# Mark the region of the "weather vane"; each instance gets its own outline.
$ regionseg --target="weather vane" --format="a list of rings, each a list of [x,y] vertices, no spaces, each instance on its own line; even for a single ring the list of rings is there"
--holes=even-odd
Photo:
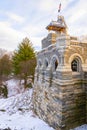
[[[59,5],[58,12],[62,11],[61,10],[61,2]]]

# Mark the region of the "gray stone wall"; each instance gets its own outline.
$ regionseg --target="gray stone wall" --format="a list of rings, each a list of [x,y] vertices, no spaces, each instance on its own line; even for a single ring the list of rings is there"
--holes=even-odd
[[[46,77],[42,79],[40,75],[38,82],[36,80],[35,83],[33,97],[34,98],[33,102],[34,106],[34,109],[39,117],[47,122],[54,128],[57,130],[63,130],[61,129],[68,130],[75,127],[86,123],[86,92],[84,87],[81,81],[69,83],[70,84],[64,85],[64,83],[61,85],[60,85],[54,80],[53,79],[50,83],[50,78]]]
[[[85,43],[81,43],[76,39],[72,39],[68,36],[60,36],[61,41],[61,45],[59,45],[59,39],[57,39],[56,44],[52,44],[37,54],[37,65],[35,75],[34,88],[33,97],[33,101],[34,109],[38,116],[42,119],[49,123],[51,126],[57,130],[68,130],[75,127],[86,123],[87,121],[87,44]],[[78,68],[79,68],[77,72],[73,72],[71,66],[73,59],[77,59],[79,63],[78,64]]]
[[[49,46],[50,45],[55,43],[56,41],[56,34],[54,33],[49,33],[47,37],[42,40],[42,49],[43,49]]]

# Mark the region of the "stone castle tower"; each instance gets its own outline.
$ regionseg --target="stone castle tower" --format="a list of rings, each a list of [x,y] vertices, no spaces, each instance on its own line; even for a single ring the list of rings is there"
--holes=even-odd
[[[66,24],[63,16],[58,16],[58,17],[57,21],[53,21],[45,28],[50,31],[50,32],[47,37],[42,40],[42,49],[37,55],[37,65],[35,75],[34,87],[33,98],[34,109],[38,116],[42,119],[49,123],[51,126],[57,130],[70,130],[70,129],[75,127],[86,123],[87,121],[87,43],[81,42],[75,37],[70,36],[67,32],[67,26]]]

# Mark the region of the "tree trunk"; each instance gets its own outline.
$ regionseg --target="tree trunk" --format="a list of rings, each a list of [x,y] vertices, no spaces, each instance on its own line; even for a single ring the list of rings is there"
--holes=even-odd
[[[24,80],[24,87],[26,90],[27,84],[27,77],[25,77]]]

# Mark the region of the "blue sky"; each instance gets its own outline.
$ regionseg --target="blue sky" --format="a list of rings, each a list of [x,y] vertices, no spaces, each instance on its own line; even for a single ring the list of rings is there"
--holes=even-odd
[[[22,38],[28,37],[31,41],[36,50],[40,50],[41,46],[41,40],[45,37],[47,36],[48,32],[45,28],[52,20],[57,20],[58,10],[59,3],[61,2],[62,6],[61,7],[61,15],[63,15],[64,16],[69,30],[67,31],[71,34],[70,35],[78,36],[83,35],[87,35],[87,0],[0,0],[0,48],[3,48],[9,50],[13,50],[17,49],[18,44],[24,39]]]

